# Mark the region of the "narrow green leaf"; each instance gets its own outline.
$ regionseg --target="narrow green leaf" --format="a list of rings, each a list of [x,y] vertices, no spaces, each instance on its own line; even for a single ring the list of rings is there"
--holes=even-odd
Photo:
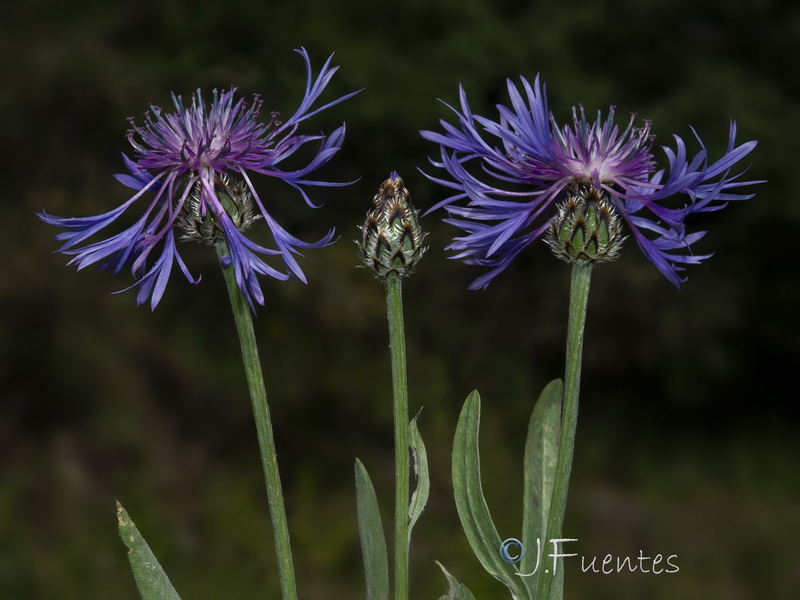
[[[418,414],[410,421],[409,434],[409,443],[413,459],[414,468],[414,472],[417,479],[417,487],[412,496],[409,507],[409,520],[408,539],[410,545],[411,532],[416,522],[423,511],[428,500],[430,488],[430,482],[426,449],[417,425]]]
[[[475,600],[474,596],[468,588],[462,584],[446,570],[442,564],[437,561],[436,563],[440,568],[447,579],[449,588],[447,594],[441,597],[439,600]]]
[[[453,484],[457,510],[464,530],[471,547],[476,556],[488,573],[506,585],[516,599],[528,598],[527,589],[513,566],[503,561],[500,554],[501,539],[492,520],[483,492],[480,477],[479,440],[480,410],[480,398],[477,391],[473,391],[466,400],[457,425],[453,449],[452,466]]]
[[[355,465],[355,470],[357,505],[357,518],[363,558],[366,583],[366,600],[389,600],[389,572],[386,543],[376,494],[370,478],[363,464],[356,458]]]
[[[128,548],[128,556],[136,584],[142,600],[180,600],[180,598],[148,545],[137,529],[134,523],[122,505],[117,501],[118,531],[123,542]]]
[[[563,382],[559,379],[551,382],[545,387],[534,407],[529,423],[524,458],[523,520],[522,537],[523,546],[526,550],[518,566],[520,573],[529,574],[538,569],[546,568],[540,561],[540,557],[548,555],[547,529],[559,448],[561,412],[563,396]],[[530,576],[522,578],[532,598],[536,595],[538,576]]]

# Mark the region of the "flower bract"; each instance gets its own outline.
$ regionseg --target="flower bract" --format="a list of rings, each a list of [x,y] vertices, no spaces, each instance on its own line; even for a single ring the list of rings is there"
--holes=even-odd
[[[373,270],[379,279],[384,280],[391,276],[402,278],[412,274],[417,264],[428,248],[421,245],[427,234],[420,228],[418,211],[412,204],[409,191],[397,173],[393,171],[388,178],[382,183],[373,199],[371,209],[367,214],[364,225],[360,227],[363,239],[358,244],[360,257],[365,266]]]

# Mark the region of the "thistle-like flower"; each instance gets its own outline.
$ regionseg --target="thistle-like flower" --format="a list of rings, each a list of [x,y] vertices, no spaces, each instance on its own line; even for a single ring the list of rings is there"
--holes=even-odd
[[[224,265],[233,264],[236,280],[252,309],[255,302],[264,305],[264,298],[257,275],[267,275],[283,281],[293,275],[305,282],[306,278],[294,257],[302,249],[323,247],[333,242],[333,230],[315,243],[304,242],[287,233],[274,219],[252,184],[249,173],[258,173],[281,179],[300,192],[307,205],[315,208],[302,186],[339,186],[348,184],[308,179],[309,174],[328,162],[339,149],[346,133],[344,124],[327,136],[297,134],[300,122],[355,95],[356,91],[316,108],[312,108],[338,67],[331,67],[331,55],[314,80],[309,55],[304,48],[296,50],[305,60],[307,75],[304,97],[294,114],[282,122],[274,112],[266,123],[259,120],[262,100],[256,95],[250,103],[234,99],[236,88],[212,93],[212,103],[207,107],[199,89],[187,107],[180,96],[171,96],[176,111],[168,113],[153,105],[141,127],[132,120],[128,138],[134,150],[134,158],[122,157],[129,174],[114,175],[119,181],[137,192],[119,207],[98,216],[79,218],[62,218],[42,213],[38,215],[44,222],[67,229],[55,238],[65,242],[58,251],[74,257],[69,261],[80,269],[96,263],[116,273],[129,264],[139,289],[136,302],[141,305],[149,298],[153,309],[162,298],[174,261],[192,284],[201,281],[190,274],[177,249],[175,227],[180,228],[180,239],[225,244],[228,250]],[[144,213],[132,226],[104,240],[86,244],[88,239],[108,227],[133,205],[145,203]],[[307,166],[286,172],[278,166],[301,147],[318,139],[321,145]],[[263,217],[277,248],[265,248],[242,234],[256,219]],[[280,255],[287,272],[270,267],[261,256]]]
[[[384,280],[392,275],[402,278],[412,273],[419,260],[427,249],[421,245],[427,234],[422,231],[419,224],[418,212],[410,201],[410,195],[403,182],[396,172],[392,172],[389,178],[382,183],[372,202],[372,208],[367,214],[364,226],[360,228],[362,232],[362,238],[359,244],[359,254],[364,264],[375,272],[379,279]]]
[[[690,214],[720,210],[730,201],[750,198],[754,194],[737,194],[730,190],[762,182],[738,180],[742,173],[731,174],[731,168],[757,146],[755,140],[735,146],[736,124],[731,121],[727,151],[717,162],[709,163],[703,143],[692,128],[701,149],[689,159],[683,139],[674,135],[676,149],[664,148],[669,170],[657,169],[652,150],[654,138],[649,120],[635,126],[634,114],[623,132],[614,122],[615,108],[611,107],[604,121],[599,111],[596,122],[589,123],[582,107],[573,110],[572,124],[560,127],[548,111],[545,90],[537,77],[533,85],[521,77],[524,94],[509,80],[507,85],[512,107],[498,105],[499,121],[472,114],[463,87],[459,88],[461,110],[450,107],[458,117],[458,126],[442,121],[445,133],[421,131],[424,138],[440,145],[441,161],[431,159],[431,164],[445,170],[450,178],[427,177],[455,191],[428,211],[444,207],[450,216],[446,221],[464,231],[449,246],[463,262],[491,268],[470,285],[471,289],[486,287],[520,252],[549,229],[554,204],[587,188],[602,196],[620,216],[646,257],[676,286],[685,280],[679,274],[685,264],[697,264],[711,255],[693,255],[691,246],[705,235],[706,231],[688,232],[684,223]],[[675,197],[684,199],[667,206],[664,201]]]

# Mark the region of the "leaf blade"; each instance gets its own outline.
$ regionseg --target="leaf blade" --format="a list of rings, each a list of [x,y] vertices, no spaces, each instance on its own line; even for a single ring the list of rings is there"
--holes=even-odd
[[[480,476],[479,439],[480,413],[480,397],[477,391],[473,391],[468,397],[460,414],[454,441],[452,460],[452,475],[457,511],[465,533],[474,553],[486,571],[509,588],[514,598],[528,598],[527,590],[513,566],[503,561],[500,555],[501,540],[490,514],[483,492]]]
[[[561,415],[563,396],[563,382],[558,379],[550,382],[543,390],[533,409],[529,422],[524,455],[524,481],[522,542],[526,551],[519,565],[520,572],[527,574],[546,567],[540,564],[539,541],[544,555],[548,547],[546,537],[560,441]],[[522,578],[531,597],[535,597],[538,585],[538,575]]]
[[[409,428],[409,445],[412,453],[415,477],[417,478],[417,487],[412,495],[409,507],[409,516],[408,539],[410,545],[412,530],[424,509],[429,497],[430,489],[430,481],[426,449],[417,425],[417,421],[419,414],[411,420]]]
[[[435,562],[440,567],[448,582],[448,591],[446,595],[442,596],[439,600],[475,600],[474,596],[469,589],[449,573],[442,564],[437,561]]]
[[[147,543],[141,535],[127,512],[121,504],[117,501],[117,509],[118,529],[121,539],[128,549],[128,556],[134,578],[142,600],[180,600],[179,596]]]
[[[361,542],[366,584],[366,600],[389,600],[389,570],[386,543],[376,494],[373,485],[365,467],[360,460],[356,459],[355,468],[358,529]]]

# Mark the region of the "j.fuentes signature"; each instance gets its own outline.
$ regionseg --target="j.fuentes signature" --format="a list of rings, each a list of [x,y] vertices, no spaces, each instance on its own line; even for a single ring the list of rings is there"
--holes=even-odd
[[[673,554],[666,557],[660,553],[652,557],[644,555],[644,550],[640,550],[638,557],[616,557],[608,553],[601,560],[598,556],[588,557],[581,555],[581,571],[608,574],[626,572],[636,572],[658,574],[664,573],[669,574],[677,573],[680,569],[676,563],[677,555]],[[526,550],[521,541],[515,538],[508,538],[501,543],[499,550],[502,560],[510,565],[518,564],[526,554]],[[551,568],[553,573],[557,573],[559,559],[576,557],[579,553],[568,553],[564,551],[564,544],[579,541],[576,539],[565,538],[561,539],[551,539],[552,551],[545,557],[552,559]],[[543,554],[542,539],[536,538],[536,563],[532,571],[525,573],[515,573],[522,577],[534,575],[542,565]],[[546,573],[550,573],[550,569],[545,569]]]

